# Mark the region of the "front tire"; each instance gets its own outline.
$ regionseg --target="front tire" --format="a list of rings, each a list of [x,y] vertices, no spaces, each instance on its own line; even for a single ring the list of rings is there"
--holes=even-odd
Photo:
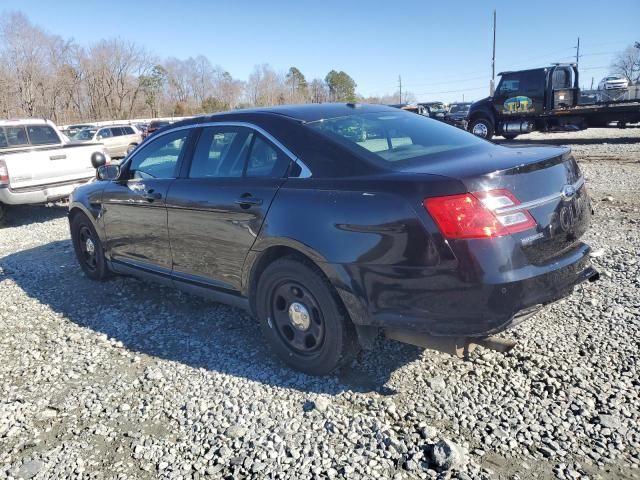
[[[259,278],[256,295],[256,312],[265,336],[275,353],[286,363],[293,368],[311,375],[327,375],[348,362],[357,353],[357,341],[354,327],[332,286],[313,265],[303,260],[292,257],[285,257],[274,262],[267,267]]]
[[[130,145],[129,145],[126,151],[126,156],[127,156],[133,151],[137,148],[138,145],[136,144],[132,144]]]
[[[79,263],[86,276],[93,280],[102,281],[108,278],[110,272],[107,267],[103,246],[92,223],[86,215],[79,213],[72,218],[71,225],[71,233],[74,250]]]
[[[488,118],[484,117],[480,117],[475,119],[470,122],[469,127],[469,131],[475,135],[482,138],[489,140],[493,137],[495,132],[494,127],[492,123]]]

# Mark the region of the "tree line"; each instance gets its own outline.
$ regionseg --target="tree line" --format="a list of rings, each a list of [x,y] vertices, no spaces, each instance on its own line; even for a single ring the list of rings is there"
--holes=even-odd
[[[364,100],[356,92],[357,83],[344,71],[331,70],[325,77],[308,80],[298,68],[292,67],[285,72],[278,72],[268,64],[257,65],[245,81],[233,77],[230,73],[201,55],[184,59],[174,58],[160,59],[140,45],[121,39],[102,39],[86,46],[50,33],[35,25],[21,12],[10,12],[0,15],[0,116],[5,118],[20,117],[45,117],[62,124],[74,122],[145,117],[182,116],[246,107],[309,102],[319,103],[329,101],[350,102]],[[382,102],[389,98],[368,97],[369,102]]]

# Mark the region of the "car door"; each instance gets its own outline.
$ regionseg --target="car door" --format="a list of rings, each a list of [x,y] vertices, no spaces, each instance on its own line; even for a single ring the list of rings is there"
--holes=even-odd
[[[172,263],[167,226],[167,213],[165,201],[169,187],[175,179],[182,158],[185,152],[191,130],[182,129],[161,135],[134,153],[124,166],[119,180],[108,183],[103,192],[102,215],[107,239],[106,250],[110,258],[116,265],[120,263],[130,266],[147,269],[160,273],[170,274]]]
[[[183,177],[172,183],[167,198],[168,222],[172,253],[174,278],[185,280],[198,284],[230,290],[239,290],[241,286],[241,271],[246,256],[255,241],[271,203],[278,189],[282,184],[291,158],[262,134],[250,127],[230,125],[216,125],[202,128],[190,165],[185,169]]]

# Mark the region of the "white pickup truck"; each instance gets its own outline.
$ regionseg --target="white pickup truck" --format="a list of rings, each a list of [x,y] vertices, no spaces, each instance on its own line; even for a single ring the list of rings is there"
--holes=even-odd
[[[91,157],[94,152],[100,152],[106,155],[102,144],[70,144],[68,138],[59,132],[52,122],[40,119],[29,119],[25,120],[0,120],[0,224],[4,218],[8,205],[47,203],[68,197],[75,188],[95,177],[95,170],[91,162]]]

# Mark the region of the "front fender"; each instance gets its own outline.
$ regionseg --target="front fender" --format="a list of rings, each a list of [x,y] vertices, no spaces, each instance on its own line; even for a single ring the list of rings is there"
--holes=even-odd
[[[102,208],[102,197],[105,186],[95,182],[80,187],[75,190],[70,197],[68,218],[70,222],[74,215],[81,212],[88,217],[96,231],[101,242],[104,246],[106,243],[106,234],[101,216]]]

